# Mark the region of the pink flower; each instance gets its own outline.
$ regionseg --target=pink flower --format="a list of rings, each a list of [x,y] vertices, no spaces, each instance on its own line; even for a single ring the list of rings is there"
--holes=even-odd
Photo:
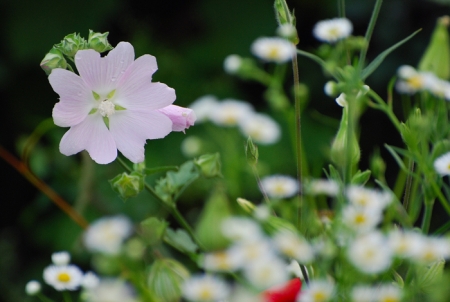
[[[158,111],[162,113],[171,119],[173,124],[172,127],[172,131],[180,131],[185,132],[185,128],[186,129],[193,125],[196,119],[196,115],[192,109],[182,107],[174,105],[170,105],[166,107],[158,110]]]
[[[93,160],[101,164],[111,163],[117,156],[117,150],[134,163],[142,162],[144,158],[144,146],[147,139],[154,139],[163,138],[172,131],[172,119],[158,110],[173,104],[176,97],[173,89],[164,84],[151,82],[152,75],[157,69],[156,58],[150,55],[143,55],[134,61],[134,50],[132,45],[126,42],[121,42],[103,58],[95,50],[84,50],[78,51],[75,57],[75,64],[80,75],[74,73],[64,69],[54,69],[49,76],[49,81],[55,92],[59,94],[61,100],[53,107],[53,118],[56,125],[63,127],[70,127],[63,137],[60,143],[60,152],[65,155],[72,155],[86,149]]]

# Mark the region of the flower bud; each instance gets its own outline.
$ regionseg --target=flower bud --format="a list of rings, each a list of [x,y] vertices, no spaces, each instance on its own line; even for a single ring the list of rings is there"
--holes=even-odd
[[[343,113],[339,129],[337,134],[333,141],[331,148],[331,154],[330,152],[331,159],[336,165],[341,166],[346,162],[347,158],[347,152],[351,152],[349,157],[352,165],[358,163],[360,158],[360,150],[358,142],[355,133],[349,133],[348,128],[348,112],[347,107],[344,107]],[[350,142],[350,146],[347,146],[348,141],[347,136],[351,134]]]
[[[259,156],[258,152],[258,148],[253,142],[250,136],[249,136],[247,140],[247,143],[245,147],[245,152],[247,160],[248,163],[253,166],[254,165],[256,165],[258,161],[258,156]]]
[[[237,202],[238,204],[246,213],[251,214],[252,214],[256,207],[253,203],[243,198],[237,198]]]
[[[386,164],[385,162],[380,155],[378,149],[375,154],[371,157],[370,162],[370,168],[373,174],[376,179],[384,179],[384,175],[386,170]]]
[[[210,178],[218,176],[218,177],[222,177],[221,170],[220,154],[219,153],[216,153],[212,154],[205,154],[194,160],[195,165],[199,168],[201,172],[204,177]]]
[[[38,281],[32,280],[27,283],[25,289],[26,293],[31,296],[37,295],[41,290],[41,285]]]
[[[49,75],[53,69],[58,68],[66,69],[67,67],[67,63],[61,51],[54,47],[46,54],[44,58],[41,62],[40,65],[47,75]]]
[[[184,133],[186,129],[195,124],[196,119],[195,112],[191,109],[182,107],[174,105],[170,105],[168,106],[158,110],[161,114],[162,113],[168,117],[169,117],[172,122],[172,131],[179,131]]]
[[[73,58],[78,50],[86,49],[87,45],[87,41],[78,34],[77,33],[73,33],[66,36],[64,38],[59,44],[55,45],[63,54],[69,57]]]
[[[109,181],[112,186],[113,190],[119,194],[119,195],[124,201],[131,197],[137,196],[144,188],[144,176],[139,172],[135,171],[129,174],[125,172],[116,176],[116,177]]]
[[[91,30],[89,30],[88,46],[89,48],[101,53],[112,49],[113,48],[109,43],[107,39],[109,32],[101,33],[97,33]]]
[[[157,297],[159,301],[175,302],[180,300],[182,289],[182,284],[188,279],[190,275],[187,269],[179,262],[173,259],[157,259],[151,266],[148,278],[148,286],[152,293]]]
[[[450,49],[449,40],[448,27],[450,23],[450,16],[445,16],[438,19],[437,23],[432,35],[431,40],[419,64],[418,69],[421,71],[428,71],[433,73],[440,78],[448,80],[450,77]]]

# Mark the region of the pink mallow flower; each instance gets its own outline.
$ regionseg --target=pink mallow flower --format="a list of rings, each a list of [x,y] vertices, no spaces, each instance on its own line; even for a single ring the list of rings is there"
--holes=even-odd
[[[172,126],[179,121],[163,112],[169,110],[176,97],[173,89],[162,83],[151,83],[152,75],[157,69],[156,58],[150,55],[144,55],[135,60],[133,46],[126,42],[121,42],[103,58],[95,50],[84,50],[78,51],[75,57],[75,62],[79,75],[64,69],[54,69],[49,76],[49,83],[60,98],[53,110],[53,118],[56,125],[70,128],[64,135],[60,143],[60,152],[65,155],[72,155],[86,149],[93,160],[100,164],[106,164],[112,162],[117,156],[117,150],[134,163],[138,163],[144,161],[144,146],[147,139],[155,139],[162,138],[171,132],[173,127],[179,130],[181,126]],[[192,119],[184,125],[194,123]],[[162,112],[158,110],[165,108]]]
[[[196,119],[196,115],[192,109],[182,107],[174,105],[171,105],[164,108],[157,110],[162,113],[171,119],[172,123],[172,131],[180,131],[185,132],[185,129],[187,129],[195,123]]]

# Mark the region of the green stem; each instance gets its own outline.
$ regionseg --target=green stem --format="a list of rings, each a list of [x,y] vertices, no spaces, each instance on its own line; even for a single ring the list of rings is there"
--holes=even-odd
[[[49,118],[39,123],[39,124],[28,138],[25,143],[21,156],[24,163],[28,164],[28,161],[29,155],[34,147],[43,135],[51,129],[55,127],[56,127],[53,121],[53,118]]]
[[[338,14],[340,18],[344,18],[346,17],[345,10],[345,0],[339,0],[338,3]]]
[[[70,292],[66,291],[63,291],[62,293],[64,301],[65,302],[72,302],[72,298],[71,297]]]
[[[360,53],[358,68],[360,72],[363,70],[364,64],[366,57],[367,52],[371,38],[381,7],[382,3],[382,0],[377,0],[374,7],[370,21],[365,36],[365,41],[366,43],[362,49]]]
[[[425,201],[424,205],[425,209],[424,211],[424,215],[421,228],[423,233],[426,234],[428,234],[431,221],[432,214],[434,203],[434,199],[430,200]]]
[[[37,293],[39,294],[36,294],[36,297],[43,302],[53,302],[55,301],[47,297],[41,293]]]
[[[409,159],[408,170],[412,173],[409,173],[406,177],[405,191],[404,192],[403,205],[406,211],[408,211],[409,203],[411,196],[413,175],[414,169],[414,161],[411,159]]]
[[[152,196],[156,198],[159,203],[171,214],[175,219],[190,235],[194,241],[199,247],[200,249],[205,250],[203,246],[199,241],[195,235],[193,230],[191,227],[180,213],[176,207],[177,206],[168,203],[160,197],[152,187],[145,182],[144,183],[144,187]],[[125,162],[122,158],[118,157],[119,163],[129,172],[133,171]]]
[[[443,194],[440,189],[435,182],[430,182],[432,186],[433,190],[437,196],[441,204],[449,215],[450,215],[450,206],[448,202]]]
[[[373,98],[378,105],[379,106],[371,106],[373,107],[384,112],[389,118],[400,134],[402,130],[400,121],[398,119],[392,110],[392,108],[386,103],[384,101],[375,91],[371,90],[368,92],[369,96]]]

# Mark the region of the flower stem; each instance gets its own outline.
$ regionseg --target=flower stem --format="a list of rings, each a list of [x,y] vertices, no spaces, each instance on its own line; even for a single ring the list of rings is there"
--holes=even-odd
[[[377,0],[375,4],[369,24],[365,35],[365,41],[366,43],[362,49],[360,53],[358,68],[360,72],[363,70],[364,64],[366,57],[367,52],[371,38],[381,7],[382,3],[382,0]]]
[[[62,293],[64,301],[65,302],[72,302],[72,299],[70,293],[67,291],[63,291]]]
[[[8,163],[21,174],[32,184],[43,193],[64,212],[77,224],[84,229],[88,227],[88,222],[66,201],[61,197],[50,187],[39,178],[35,175],[32,172],[23,162],[19,160],[13,155],[4,148],[0,146],[0,157],[4,159]]]
[[[339,0],[338,3],[338,14],[340,18],[344,18],[346,17],[345,10],[345,0]]]
[[[43,302],[54,302],[54,300],[50,299],[41,293],[37,293],[39,294],[36,294],[36,297]]]
[[[426,200],[424,203],[424,207],[425,207],[423,219],[421,228],[423,233],[426,234],[429,232],[429,228],[430,226],[433,208],[435,200],[433,199],[429,200]]]

